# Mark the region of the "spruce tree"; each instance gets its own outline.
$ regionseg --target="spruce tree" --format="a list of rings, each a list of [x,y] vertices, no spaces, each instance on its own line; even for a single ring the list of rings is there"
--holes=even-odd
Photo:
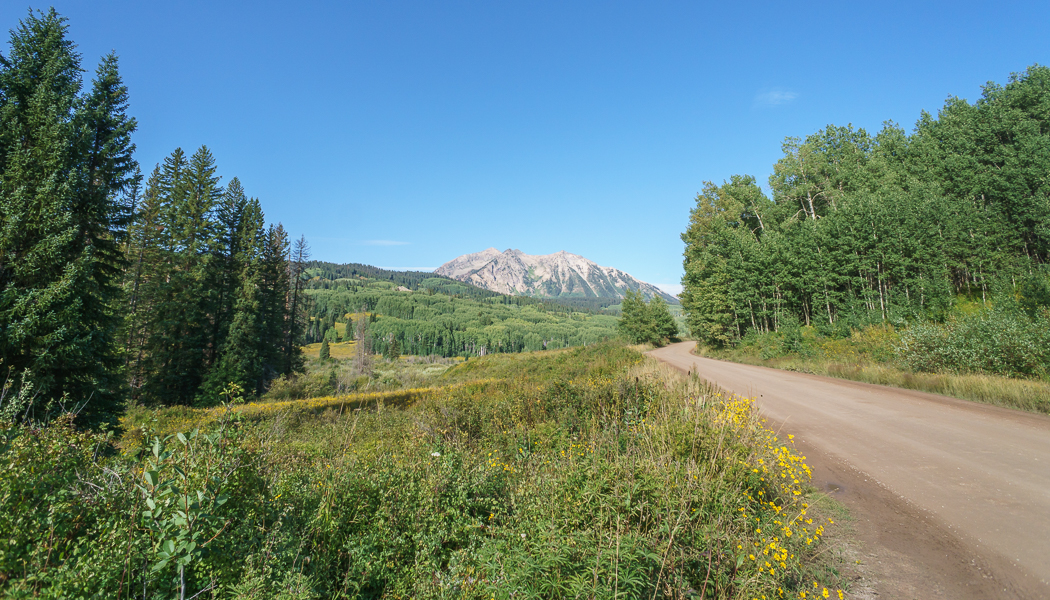
[[[263,377],[258,388],[261,392],[262,385],[277,376],[291,372],[287,359],[289,353],[285,345],[290,338],[290,328],[294,325],[289,317],[289,296],[290,292],[289,271],[289,244],[288,235],[280,223],[269,227],[262,241],[259,267],[260,277],[260,314],[262,321],[261,325],[260,354],[263,358]]]
[[[109,55],[100,64],[90,92],[83,97],[80,58],[66,34],[65,20],[52,9],[46,13],[30,13],[11,34],[11,55],[0,58],[0,358],[10,372],[27,374],[38,390],[38,403],[66,396],[70,405],[84,403],[84,412],[97,419],[114,410],[123,390],[115,337],[120,320],[115,308],[124,258],[121,245],[129,215],[127,195],[134,189],[136,169],[130,137],[136,125],[127,114],[127,90],[119,76],[116,57]]]
[[[319,354],[319,358],[322,360],[326,360],[330,358],[330,349],[327,336],[321,342]]]
[[[167,404],[187,404],[192,402],[217,356],[215,331],[211,324],[216,314],[218,294],[214,288],[214,256],[218,227],[214,211],[223,190],[219,187],[214,157],[206,147],[201,147],[188,161],[180,148],[165,160],[158,187],[164,202],[161,224],[164,230],[163,257],[155,269],[153,280],[157,297],[151,330],[146,343],[147,363],[142,391],[144,399]]]
[[[215,348],[221,349],[234,317],[247,259],[246,254],[258,235],[258,231],[262,226],[260,209],[257,213],[249,209],[249,202],[239,179],[234,177],[226,188],[216,210],[217,229],[216,244],[213,258],[212,285],[216,294],[215,313],[212,323],[212,336]]]
[[[290,293],[286,332],[287,338],[284,343],[285,359],[283,365],[283,373],[301,372],[304,367],[304,358],[302,354],[302,348],[308,322],[308,298],[305,293],[307,275],[305,271],[307,262],[310,257],[310,250],[305,237],[301,236],[294,244],[288,267],[289,277]]]

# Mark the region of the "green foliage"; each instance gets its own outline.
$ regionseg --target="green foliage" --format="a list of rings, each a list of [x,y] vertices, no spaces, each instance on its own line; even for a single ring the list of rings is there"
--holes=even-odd
[[[394,360],[400,357],[400,347],[396,337],[392,337],[386,346],[384,353],[385,357],[390,360]]]
[[[1010,286],[1050,259],[1050,186],[1044,174],[1050,167],[1050,68],[1034,65],[1002,86],[989,84],[975,105],[953,97],[935,117],[924,112],[911,136],[891,122],[874,136],[860,128],[830,126],[804,139],[788,138],[768,184],[773,198],[766,197],[751,176],[735,176],[721,185],[706,182],[682,239],[686,243],[682,300],[691,333],[708,346],[724,347],[744,338],[748,333],[763,334],[801,325],[814,327],[828,335],[848,336],[850,331],[874,324],[902,325],[913,320],[944,321],[958,296],[988,299],[1006,281]],[[1021,294],[1033,308],[1042,302],[1038,278],[1027,280]]]
[[[693,379],[665,378],[622,345],[604,344],[565,351],[475,358],[451,370],[444,379],[456,382],[407,407],[375,405],[347,412],[259,412],[251,419],[223,418],[213,430],[167,436],[126,434],[119,453],[104,434],[79,433],[64,419],[36,431],[0,426],[0,587],[3,596],[168,598],[177,595],[223,598],[507,598],[594,597],[645,597],[701,593],[710,598],[772,597],[779,587],[790,593],[812,585],[804,566],[823,530],[805,523],[807,507],[793,479],[806,477],[801,461],[760,426],[747,401],[728,400]],[[746,548],[772,547],[783,556],[774,576],[748,557]],[[789,540],[762,533],[792,528]]]
[[[224,441],[222,430],[202,437],[196,429],[188,434],[181,433],[163,438],[154,437],[143,467],[142,483],[136,486],[147,508],[142,513],[142,526],[148,532],[156,561],[151,566],[152,572],[163,572],[171,563],[178,568],[180,597],[185,597],[187,569],[191,569],[206,555],[207,545],[217,537],[223,524],[217,512],[230,498],[221,491],[225,483],[224,474],[215,470],[216,446]],[[198,440],[206,442],[209,447],[201,448]]]
[[[322,360],[326,360],[330,358],[330,346],[328,341],[328,337],[325,337],[322,342],[320,347],[319,354],[319,358]]]
[[[200,590],[213,581],[234,579],[240,570],[230,541],[251,533],[251,507],[242,503],[259,489],[258,480],[240,446],[243,439],[236,426],[225,422],[208,434],[181,434],[163,439],[148,439],[125,455],[114,454],[108,435],[78,432],[66,416],[45,427],[30,430],[8,425],[0,426],[0,506],[0,530],[10,543],[0,553],[0,573],[4,574],[3,596],[21,596],[100,598],[147,592],[149,597],[172,597],[183,587]]]
[[[665,341],[673,339],[678,335],[678,328],[664,300],[659,297],[655,297],[647,303],[640,293],[630,290],[626,294],[621,305],[621,317],[618,323],[619,332],[633,343],[648,343],[658,346],[663,345]]]
[[[1025,278],[1019,288],[1019,307],[1032,319],[1050,309],[1050,280],[1044,267],[1043,271],[1032,274]]]
[[[1044,312],[1033,319],[1023,313],[1006,308],[997,307],[966,315],[954,316],[943,324],[931,323],[917,323],[902,332],[898,359],[902,366],[914,371],[957,373],[983,373],[1019,377],[1050,378],[1050,314]]]
[[[119,74],[117,58],[110,53],[100,62],[89,90],[83,90],[81,63],[63,19],[53,10],[30,13],[11,34],[9,54],[0,61],[0,361],[10,372],[31,380],[35,391],[29,410],[38,418],[45,418],[49,406],[79,402],[82,415],[95,422],[113,418],[130,385],[133,401],[187,404],[216,396],[230,382],[258,394],[273,377],[301,368],[304,254],[291,261],[288,238],[281,225],[266,227],[259,201],[248,198],[236,177],[223,190],[213,154],[204,145],[189,157],[178,148],[154,170],[143,190],[131,138],[137,124],[128,114],[128,91]]]
[[[129,254],[134,260],[125,281],[129,299],[124,334],[134,401],[157,404],[208,403],[232,382],[254,395],[261,393],[273,378],[302,368],[300,350],[305,320],[301,260],[291,260],[289,238],[281,225],[267,225],[259,200],[247,197],[239,180],[234,177],[226,189],[220,188],[215,159],[206,147],[200,147],[188,161],[181,149],[176,149],[150,177],[145,190],[145,199],[131,230]]]
[[[575,311],[564,306],[486,292],[473,297],[432,292],[440,287],[429,287],[431,279],[404,282],[416,284],[420,291],[408,292],[396,290],[395,282],[367,278],[351,268],[352,279],[313,281],[307,292],[317,333],[306,336],[308,342],[316,342],[334,333],[334,323],[352,313],[359,327],[362,320],[369,322],[366,332],[372,350],[385,355],[390,344],[396,341],[399,353],[408,355],[469,356],[560,348],[595,343],[615,336],[616,319],[611,315]],[[362,340],[360,330],[354,338]],[[328,337],[331,343],[339,340],[334,337]],[[345,265],[356,269],[362,265]]]
[[[44,412],[44,403],[67,396],[85,404],[83,414],[94,421],[110,418],[126,388],[117,373],[121,362],[113,336],[120,317],[114,310],[124,258],[121,247],[129,216],[127,207],[137,196],[139,177],[130,136],[137,122],[127,115],[128,92],[119,75],[116,56],[108,55],[100,63],[89,91],[83,91],[81,62],[72,41],[66,38],[66,21],[53,10],[32,12],[11,31],[10,50],[0,64],[0,358],[5,368],[31,378],[37,391],[32,408]]]

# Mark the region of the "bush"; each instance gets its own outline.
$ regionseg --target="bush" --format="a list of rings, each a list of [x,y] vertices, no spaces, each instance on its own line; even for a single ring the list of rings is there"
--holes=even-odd
[[[1029,318],[1024,313],[1006,308],[994,308],[951,318],[943,324],[925,322],[914,324],[902,333],[898,352],[900,365],[914,371],[994,374],[1012,377],[1047,378],[1050,374],[1050,320],[1045,311],[1034,318]]]
[[[66,419],[40,429],[0,427],[0,596],[58,597],[171,597],[185,584],[187,597],[244,598],[530,598],[694,596],[716,598],[759,597],[811,588],[805,566],[824,530],[809,511],[804,494],[809,467],[760,423],[750,401],[726,397],[693,378],[668,374],[621,345],[603,345],[566,351],[487,357],[452,368],[445,379],[463,381],[438,390],[377,394],[375,403],[346,406],[334,398],[300,402],[310,410],[268,410],[273,404],[245,404],[230,412],[255,415],[239,420],[228,415],[206,432],[160,437],[147,434],[126,453],[116,453],[106,436],[77,432]]]

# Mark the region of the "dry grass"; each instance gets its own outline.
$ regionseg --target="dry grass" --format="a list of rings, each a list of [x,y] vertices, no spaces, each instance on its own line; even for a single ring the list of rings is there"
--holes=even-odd
[[[743,363],[845,379],[849,380],[940,394],[956,398],[1050,415],[1050,382],[980,374],[956,374],[909,372],[886,363],[856,362],[845,362],[827,359],[813,359],[790,357],[764,360],[754,355],[738,354],[727,356],[708,352],[707,355]]]
[[[350,342],[329,343],[330,353],[330,358],[340,360],[350,359],[354,357],[356,352],[356,341],[348,341]],[[303,354],[308,357],[315,358],[319,356],[321,343],[314,343],[303,346]]]

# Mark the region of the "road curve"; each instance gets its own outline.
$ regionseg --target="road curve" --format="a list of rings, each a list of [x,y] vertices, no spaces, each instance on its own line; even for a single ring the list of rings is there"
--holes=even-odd
[[[869,478],[946,529],[980,559],[967,561],[967,565],[996,565],[982,576],[997,579],[995,597],[1050,598],[1050,417],[974,403],[932,394],[702,358],[691,353],[696,343],[686,342],[651,351],[649,355],[683,370],[691,370],[726,390],[755,398],[762,414],[829,461],[842,461],[865,480]],[[983,593],[974,589],[964,595],[976,597]]]

